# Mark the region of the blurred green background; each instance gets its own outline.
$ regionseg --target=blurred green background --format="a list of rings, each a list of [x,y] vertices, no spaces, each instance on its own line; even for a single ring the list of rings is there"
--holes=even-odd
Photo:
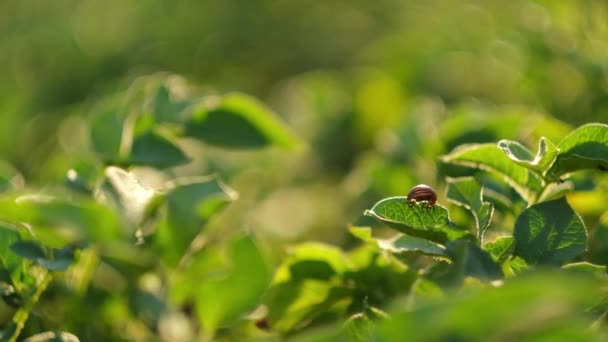
[[[76,111],[73,106],[112,89],[118,80],[160,70],[183,75],[193,81],[221,90],[242,90],[261,97],[290,120],[296,131],[313,130],[311,117],[325,115],[345,122],[332,137],[334,141],[355,140],[356,144],[345,151],[336,145],[332,162],[345,165],[359,149],[368,147],[383,129],[397,127],[406,115],[422,115],[412,108],[421,101],[441,111],[471,100],[490,105],[518,104],[535,111],[547,112],[568,123],[577,124],[588,121],[607,120],[607,102],[608,6],[602,1],[424,1],[379,0],[374,2],[354,0],[318,1],[67,1],[3,2],[0,6],[0,115],[0,152],[28,176],[39,177],[40,167],[56,145],[58,127],[67,114]]]
[[[85,121],[99,97],[126,90],[133,79],[158,72],[177,73],[207,92],[245,91],[260,98],[276,111],[309,146],[305,153],[282,153],[274,150],[250,154],[203,149],[192,152],[202,157],[183,173],[187,176],[219,172],[230,184],[255,196],[255,217],[263,216],[260,225],[295,238],[302,231],[320,229],[327,240],[337,228],[353,220],[368,203],[382,196],[405,194],[413,184],[426,183],[436,187],[445,175],[460,175],[459,170],[444,170],[436,158],[459,144],[470,142],[495,142],[503,138],[520,140],[533,149],[541,134],[557,142],[575,126],[589,121],[608,121],[608,4],[596,1],[434,1],[416,2],[392,0],[367,1],[341,0],[329,2],[307,1],[150,1],[142,2],[108,1],[3,2],[0,8],[0,147],[0,154],[32,183],[44,184],[63,181],[67,170],[76,166],[87,155]],[[298,219],[273,214],[282,204],[302,209]]]

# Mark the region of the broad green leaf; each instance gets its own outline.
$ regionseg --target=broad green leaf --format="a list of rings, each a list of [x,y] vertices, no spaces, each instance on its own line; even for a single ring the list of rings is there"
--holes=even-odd
[[[278,268],[274,276],[273,283],[279,283],[289,281],[299,281],[307,278],[311,278],[327,280],[336,275],[340,275],[348,270],[348,261],[343,251],[337,247],[322,243],[316,242],[310,242],[306,243],[302,243],[294,247],[290,251],[288,256]]]
[[[369,227],[352,226],[348,228],[349,233],[358,239],[364,242],[372,243],[376,244],[376,240],[372,237],[372,232],[370,227]]]
[[[120,159],[122,138],[124,123],[124,115],[120,113],[117,109],[106,109],[93,118],[92,124],[90,130],[91,140],[93,148],[100,158],[105,161],[115,161]]]
[[[157,122],[164,123],[162,122],[181,123],[184,119],[184,111],[192,102],[185,99],[173,99],[174,95],[169,84],[163,84],[159,86],[154,98],[153,107],[154,118]]]
[[[99,247],[98,252],[99,256],[103,262],[110,265],[124,276],[135,281],[143,274],[147,272],[151,272],[158,263],[158,257],[151,249],[146,246],[138,246],[130,242],[124,241],[114,241],[109,243],[105,243]]]
[[[448,264],[444,263],[436,264],[431,270],[429,274],[430,278],[445,286],[460,286],[466,277],[474,277],[484,281],[492,282],[503,278],[503,273],[500,266],[495,262],[490,254],[481,248],[474,242],[464,239],[450,241],[446,246],[446,253],[452,262]]]
[[[462,206],[471,211],[475,219],[477,227],[477,236],[478,240],[483,241],[484,234],[489,227],[494,211],[493,203],[483,202],[483,189],[479,183],[472,177],[463,178],[449,179],[447,181],[448,185],[447,196],[449,200],[458,205]]]
[[[556,181],[565,174],[584,169],[597,169],[603,171],[608,171],[608,124],[592,123],[581,126],[562,139],[558,145],[559,152],[554,163],[546,173],[546,177],[552,181]]]
[[[288,332],[300,325],[305,324],[319,315],[326,313],[337,301],[351,299],[353,293],[339,286],[339,281],[351,268],[347,258],[342,250],[334,246],[317,242],[309,242],[294,246],[275,273],[271,287],[266,294],[264,302],[269,308],[267,319],[272,331]],[[374,278],[378,280],[378,275]]]
[[[223,274],[205,279],[201,279],[196,296],[196,312],[204,328],[213,331],[237,319],[249,311],[253,310],[260,302],[263,294],[270,282],[270,275],[265,262],[258,248],[252,239],[246,236],[242,236],[231,241],[228,250],[228,267]]]
[[[119,238],[122,234],[120,219],[116,213],[106,206],[85,197],[70,198],[65,194],[65,196],[55,197],[44,195],[28,195],[19,197],[15,200],[8,200],[3,204],[5,209],[0,215],[9,221],[26,222],[31,225],[38,236],[38,240],[45,244],[55,245],[87,239],[95,241],[105,241]]]
[[[542,137],[539,141],[538,153],[534,156],[526,147],[515,141],[505,140],[498,141],[498,147],[512,160],[518,164],[536,172],[540,175],[542,175],[547,171],[554,161],[558,153],[558,149],[551,141],[546,138]]]
[[[172,265],[176,265],[187,250],[193,240],[201,231],[210,218],[231,201],[237,198],[236,192],[226,186],[215,177],[202,178],[195,178],[179,179],[173,183],[165,198],[167,209],[165,218],[158,224],[155,239],[155,244],[160,247],[164,259]]]
[[[64,271],[68,269],[76,260],[74,252],[74,247],[68,245],[60,249],[52,249],[50,257],[42,259],[38,259],[37,263],[51,271]]]
[[[514,249],[514,241],[512,237],[500,237],[494,241],[486,243],[483,247],[494,259],[497,263],[501,264],[505,262],[512,254]]]
[[[21,234],[17,231],[13,229],[0,225],[0,282],[8,283],[20,291],[22,287],[21,280],[23,273],[25,270],[23,262],[23,259],[11,250],[11,245],[20,241],[21,239]]]
[[[11,250],[22,257],[30,260],[49,270],[56,271],[61,271],[65,270],[74,263],[75,259],[74,250],[76,247],[68,245],[60,249],[50,248],[44,248],[34,241],[19,241],[11,245]]]
[[[541,190],[541,179],[531,171],[522,166],[518,165],[503,153],[499,147],[494,144],[470,144],[461,146],[441,158],[443,162],[475,168],[493,172],[501,176],[529,203],[533,201],[536,193]]]
[[[592,305],[596,304],[602,292],[600,282],[592,277],[576,276],[560,273],[535,272],[534,274],[514,278],[497,288],[490,287],[469,291],[465,290],[457,295],[447,296],[440,300],[422,305],[413,309],[402,309],[398,312],[391,313],[391,319],[378,322],[377,335],[370,341],[500,341],[521,340],[558,341],[601,341],[601,335],[589,329],[591,318],[585,311]]]
[[[260,148],[268,146],[275,146],[289,148],[293,148],[300,144],[298,139],[283,125],[272,111],[256,100],[248,96],[236,93],[224,96],[213,106],[199,109],[186,124],[185,136],[196,138],[209,144],[233,148]]]
[[[441,245],[428,240],[403,234],[399,234],[392,238],[388,239],[376,239],[372,237],[371,227],[350,227],[349,232],[362,241],[373,244],[381,249],[389,251],[393,253],[408,253],[421,254],[435,256],[446,256],[445,251],[445,247]]]
[[[381,249],[389,251],[393,253],[416,253],[434,256],[448,257],[444,246],[438,244],[428,240],[403,234],[400,234],[395,237],[390,239],[379,239],[378,244]]]
[[[390,227],[407,234],[413,236],[425,238],[436,242],[443,243],[447,241],[468,235],[468,232],[449,227],[450,221],[448,212],[446,208],[438,204],[431,206],[424,202],[416,203],[412,203],[408,202],[406,197],[391,197],[382,200],[375,204],[371,209],[366,211],[365,215],[374,217],[390,226]]]
[[[510,275],[517,275],[526,271],[529,267],[527,262],[522,258],[518,256],[513,256],[505,261],[503,265],[504,267],[505,272]]]
[[[529,264],[555,264],[559,265],[571,260],[584,253],[587,246],[587,234],[585,226],[578,214],[570,207],[565,198],[536,204],[524,210],[518,217],[515,223],[514,236],[515,247],[514,254],[521,257]]]
[[[183,164],[190,161],[183,151],[167,138],[154,131],[150,131],[136,137],[132,144],[128,162],[133,165],[143,165],[161,168],[167,168]]]
[[[10,248],[13,252],[22,257],[28,259],[35,261],[39,259],[44,259],[48,257],[47,251],[42,248],[39,244],[33,241],[27,241],[18,241],[12,244]]]
[[[547,184],[544,190],[540,196],[537,202],[542,202],[551,200],[556,199],[563,196],[568,193],[574,190],[574,183],[568,180],[567,181],[552,183]]]
[[[99,194],[100,198],[107,202],[121,213],[124,222],[128,229],[134,231],[145,219],[147,209],[153,201],[154,197],[159,195],[156,191],[142,185],[135,175],[118,167],[110,166],[105,169],[105,177],[101,185]]]
[[[608,279],[607,269],[605,265],[597,265],[587,262],[578,262],[576,263],[570,263],[563,266],[562,265],[562,269],[567,270],[573,272],[588,274],[592,275],[601,279]]]
[[[340,287],[335,287],[330,283],[324,280],[308,279],[303,279],[302,281],[294,282],[286,282],[273,285],[268,291],[265,302],[269,309],[267,319],[271,330],[279,332],[289,332],[305,326],[317,317],[328,313],[338,302],[344,302],[347,306],[352,298],[352,290],[347,289]]]

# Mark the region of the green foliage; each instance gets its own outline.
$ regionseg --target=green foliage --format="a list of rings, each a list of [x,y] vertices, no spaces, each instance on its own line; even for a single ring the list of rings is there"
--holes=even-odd
[[[234,148],[259,148],[274,145],[282,147],[293,148],[298,145],[298,141],[275,117],[276,115],[253,98],[240,94],[229,94],[218,100],[213,101],[211,105],[196,109],[191,118],[186,124],[185,135],[192,137],[213,145]]]
[[[477,168],[498,174],[506,180],[518,193],[525,200],[529,202],[533,201],[533,197],[541,188],[541,180],[536,174],[524,167],[512,162],[501,150],[496,144],[473,144],[459,147],[447,155],[442,157],[442,162]]]
[[[515,223],[514,234],[515,254],[521,257],[529,264],[560,264],[573,259],[585,252],[587,244],[587,233],[583,222],[563,198],[556,200],[540,203],[532,206],[523,211],[518,217]]]
[[[411,203],[404,197],[393,197],[382,200],[374,205],[371,209],[365,212],[366,215],[374,217],[400,231],[411,235],[425,238],[437,242],[442,243],[454,238],[464,236],[468,234],[466,231],[461,231],[450,227],[450,221],[448,212],[446,208],[440,205],[436,204],[432,206],[425,202]]]
[[[588,124],[580,127],[561,140],[558,146],[559,152],[550,168],[546,170],[546,176],[551,180],[555,180],[567,173],[573,172],[583,169],[596,169],[604,171],[608,170],[608,125],[602,124]]]
[[[473,178],[462,178],[460,179],[448,179],[447,197],[453,202],[464,207],[472,212],[476,222],[477,228],[477,237],[481,242],[483,239],[483,235],[489,227],[494,211],[494,207],[492,203],[486,202],[483,199],[483,190],[480,184]]]

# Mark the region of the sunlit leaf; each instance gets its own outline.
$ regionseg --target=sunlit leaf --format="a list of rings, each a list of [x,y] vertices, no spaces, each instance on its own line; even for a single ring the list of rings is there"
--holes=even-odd
[[[561,264],[571,260],[584,253],[587,247],[587,234],[585,226],[578,214],[572,210],[564,197],[556,200],[536,204],[524,210],[518,217],[515,223],[514,236],[515,247],[514,254],[521,257],[529,264]]]
[[[155,197],[159,194],[152,189],[142,185],[138,178],[133,174],[127,171],[117,167],[110,166],[106,168],[104,173],[105,177],[101,183],[100,190],[104,200],[120,211],[127,226],[132,232],[145,218],[146,210]]]
[[[608,125],[596,123],[584,125],[573,131],[563,139],[558,145],[559,152],[554,163],[546,173],[546,177],[555,181],[561,176],[568,173],[583,169],[595,169],[603,171],[608,171]]]
[[[231,242],[228,249],[228,269],[223,274],[205,279],[201,279],[196,295],[196,312],[204,327],[213,331],[218,328],[233,321],[256,307],[260,302],[263,294],[270,281],[270,275],[265,262],[258,248],[252,239],[246,236],[241,236]]]
[[[382,200],[375,204],[371,209],[366,211],[365,215],[371,216],[387,224],[392,228],[412,236],[420,237],[441,243],[470,234],[466,231],[459,230],[449,227],[450,223],[448,212],[446,208],[438,204],[431,206],[424,202],[414,203],[410,203],[406,197],[390,197]]]
[[[165,218],[158,225],[155,237],[155,243],[162,252],[162,258],[171,264],[176,265],[182,257],[195,237],[199,234],[209,219],[231,201],[237,198],[236,192],[225,185],[215,177],[200,178],[179,179],[170,185],[171,189],[167,193],[165,199],[167,209]]]
[[[501,237],[491,242],[484,244],[483,248],[487,250],[497,263],[501,264],[507,260],[512,254],[514,249],[514,242],[513,238],[509,236],[510,237]]]
[[[558,152],[557,148],[551,141],[543,137],[539,140],[538,153],[534,156],[526,147],[515,141],[505,140],[498,141],[498,147],[512,160],[518,164],[534,171],[541,175],[552,165]]]
[[[275,146],[289,148],[293,148],[300,144],[298,139],[283,125],[272,111],[256,100],[248,96],[234,93],[224,96],[215,104],[207,108],[200,108],[186,124],[186,136],[193,137],[212,145],[235,148],[260,148],[268,146]]]
[[[402,234],[400,234],[395,237],[390,239],[379,239],[378,244],[381,249],[389,251],[393,253],[417,253],[427,255],[448,257],[444,246],[438,244],[428,240]]]
[[[531,171],[524,167],[517,164],[504,154],[499,147],[494,144],[471,144],[458,147],[449,154],[442,157],[441,160],[446,163],[450,163],[484,170],[492,172],[504,177],[507,182],[528,202],[533,201],[536,193],[541,189],[541,179]]]

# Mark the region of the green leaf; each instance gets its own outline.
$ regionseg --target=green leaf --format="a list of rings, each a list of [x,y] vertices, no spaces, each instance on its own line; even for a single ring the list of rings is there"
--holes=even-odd
[[[541,179],[530,170],[515,163],[501,151],[499,147],[494,144],[470,144],[461,146],[441,158],[442,162],[476,168],[492,172],[504,177],[505,181],[511,186],[529,203],[533,201],[536,195],[541,189]]]
[[[334,246],[317,242],[301,243],[291,249],[288,255],[277,269],[274,276],[271,287],[265,297],[264,303],[268,306],[269,310],[267,317],[270,326],[273,331],[285,332],[293,330],[298,326],[306,323],[318,316],[327,312],[330,307],[340,300],[346,300],[352,296],[351,292],[335,284],[350,270],[350,265],[346,256],[342,250]]]
[[[543,175],[546,170],[548,170],[554,161],[558,153],[558,149],[551,141],[544,137],[539,140],[539,145],[537,153],[535,157],[526,147],[515,141],[505,140],[498,141],[498,147],[512,160],[518,164],[536,172],[538,175]]]
[[[154,243],[162,250],[161,256],[172,265],[176,265],[188,248],[193,240],[200,232],[209,219],[226,205],[237,198],[236,192],[226,186],[215,177],[177,179],[172,185],[165,198],[167,209],[166,216],[158,225]]]
[[[161,123],[165,122],[180,123],[184,120],[185,109],[191,104],[191,101],[185,100],[174,100],[170,85],[168,84],[161,84],[159,87],[154,98],[153,114],[156,121]]]
[[[376,240],[372,237],[372,232],[370,227],[369,227],[350,226],[348,229],[349,233],[358,239],[364,242],[376,244]]]
[[[352,296],[352,291],[339,287],[335,287],[330,283],[326,281],[313,279],[306,279],[296,282],[286,282],[273,285],[266,296],[266,300],[269,310],[267,317],[270,327],[273,331],[282,332],[289,332],[298,328],[302,328],[318,317],[329,312],[336,303],[344,300],[347,305]]]
[[[570,192],[574,191],[574,186],[573,182],[569,181],[562,181],[564,182],[549,183],[541,194],[537,202],[542,202],[555,199],[561,197]]]
[[[391,314],[391,319],[378,322],[377,335],[369,341],[505,341],[518,340],[551,341],[595,341],[602,340],[601,335],[589,329],[591,318],[586,311],[591,305],[596,305],[602,292],[600,281],[591,277],[578,276],[574,277],[570,274],[556,273],[536,272],[529,275],[514,278],[497,288],[482,288],[475,291],[467,291],[412,309],[402,309]]]
[[[407,197],[391,197],[382,200],[375,204],[371,209],[366,211],[365,215],[374,217],[393,228],[408,235],[425,238],[440,243],[468,235],[468,232],[449,227],[450,221],[448,212],[446,208],[438,204],[431,206],[424,202],[416,203],[411,203],[407,201]]]
[[[587,262],[578,262],[576,263],[572,263],[562,266],[562,269],[578,273],[588,274],[592,275],[601,279],[608,279],[607,269],[605,265],[597,265]]]
[[[463,275],[475,277],[483,281],[493,281],[503,279],[503,273],[499,265],[492,259],[491,255],[482,249],[472,241],[466,240],[456,240],[451,242],[446,246],[448,254],[453,262],[454,267],[460,268]]]
[[[120,154],[123,131],[124,123],[124,116],[116,109],[111,109],[100,112],[93,120],[90,130],[91,140],[93,148],[100,158],[105,161],[115,161],[120,159]]]
[[[229,267],[222,275],[206,279],[201,279],[196,296],[196,312],[204,328],[213,331],[220,327],[230,323],[254,308],[260,303],[262,296],[270,281],[270,275],[265,262],[258,248],[252,239],[246,236],[242,236],[231,241],[228,250]]]
[[[186,124],[186,136],[193,137],[209,144],[232,148],[260,148],[272,145],[280,147],[293,148],[299,145],[299,141],[278,119],[272,111],[256,100],[248,96],[236,93],[224,96],[218,103],[208,108],[203,108],[197,112],[193,116]]]
[[[100,188],[103,199],[120,212],[123,218],[124,223],[132,231],[144,221],[147,209],[157,194],[153,189],[143,186],[137,177],[132,173],[117,167],[111,166],[106,168],[104,172],[105,177],[101,184]]]
[[[76,260],[74,252],[74,247],[68,245],[60,249],[52,249],[51,257],[49,258],[38,259],[37,263],[49,270],[54,271],[64,271],[68,269]]]
[[[499,237],[495,241],[484,244],[484,249],[489,252],[496,262],[500,264],[504,263],[512,254],[514,249],[514,239],[511,237]]]
[[[190,161],[183,151],[167,138],[154,131],[149,131],[136,137],[132,145],[129,160],[129,164],[150,166],[160,168],[167,168],[183,164]]]
[[[390,239],[379,239],[378,244],[381,249],[389,251],[393,253],[416,253],[433,256],[448,257],[444,246],[435,243],[428,240],[402,234],[400,234],[395,237]]]
[[[493,203],[483,202],[483,189],[479,183],[472,177],[468,177],[464,178],[451,178],[447,180],[448,185],[447,196],[449,200],[458,205],[462,206],[471,211],[475,219],[477,230],[477,238],[481,241],[483,241],[483,237],[491,222],[494,210]]]
[[[312,278],[326,280],[336,275],[342,274],[348,270],[348,263],[346,257],[341,249],[327,244],[315,242],[310,242],[306,243],[302,243],[296,246],[291,250],[289,255],[278,268],[273,279],[273,283],[277,283],[289,281],[299,281],[303,279]]]
[[[37,243],[33,241],[17,241],[10,246],[10,249],[18,255],[24,258],[29,259],[33,261],[37,261],[39,259],[44,259],[48,257],[48,253]]]
[[[381,249],[395,253],[410,253],[437,256],[446,256],[445,251],[445,247],[441,245],[428,240],[403,234],[398,234],[392,238],[388,239],[376,239],[372,237],[371,227],[349,227],[349,232],[360,240],[374,245]]]
[[[465,277],[474,277],[484,281],[490,282],[502,279],[504,275],[500,266],[495,262],[490,254],[481,248],[475,243],[469,240],[463,239],[451,241],[446,245],[446,253],[452,261],[450,264],[444,263],[437,264],[431,269],[429,274],[430,278],[445,286],[459,286],[463,282]]]
[[[515,248],[514,255],[520,256],[529,264],[555,264],[559,265],[571,260],[584,253],[587,246],[587,234],[585,226],[578,214],[570,207],[565,198],[536,204],[524,210],[518,217],[515,223],[514,236]]]
[[[2,282],[10,284],[19,290],[22,288],[21,279],[25,270],[24,268],[23,259],[18,255],[12,251],[11,246],[21,240],[21,234],[17,231],[13,229],[0,225],[0,282]]]
[[[546,173],[546,177],[552,181],[556,181],[565,174],[584,169],[596,169],[604,171],[608,171],[608,125],[596,123],[592,123],[581,126],[562,139],[558,145],[559,152],[554,163]]]
[[[32,225],[36,231],[39,241],[45,244],[56,245],[60,243],[72,242],[84,239],[88,239],[96,241],[105,241],[119,238],[122,234],[120,219],[116,213],[106,206],[85,197],[68,198],[68,196],[56,197],[44,195],[26,195],[13,200],[9,200],[3,204],[6,210],[0,215],[7,214],[6,218],[13,221],[22,221]],[[51,241],[46,241],[47,237]]]

